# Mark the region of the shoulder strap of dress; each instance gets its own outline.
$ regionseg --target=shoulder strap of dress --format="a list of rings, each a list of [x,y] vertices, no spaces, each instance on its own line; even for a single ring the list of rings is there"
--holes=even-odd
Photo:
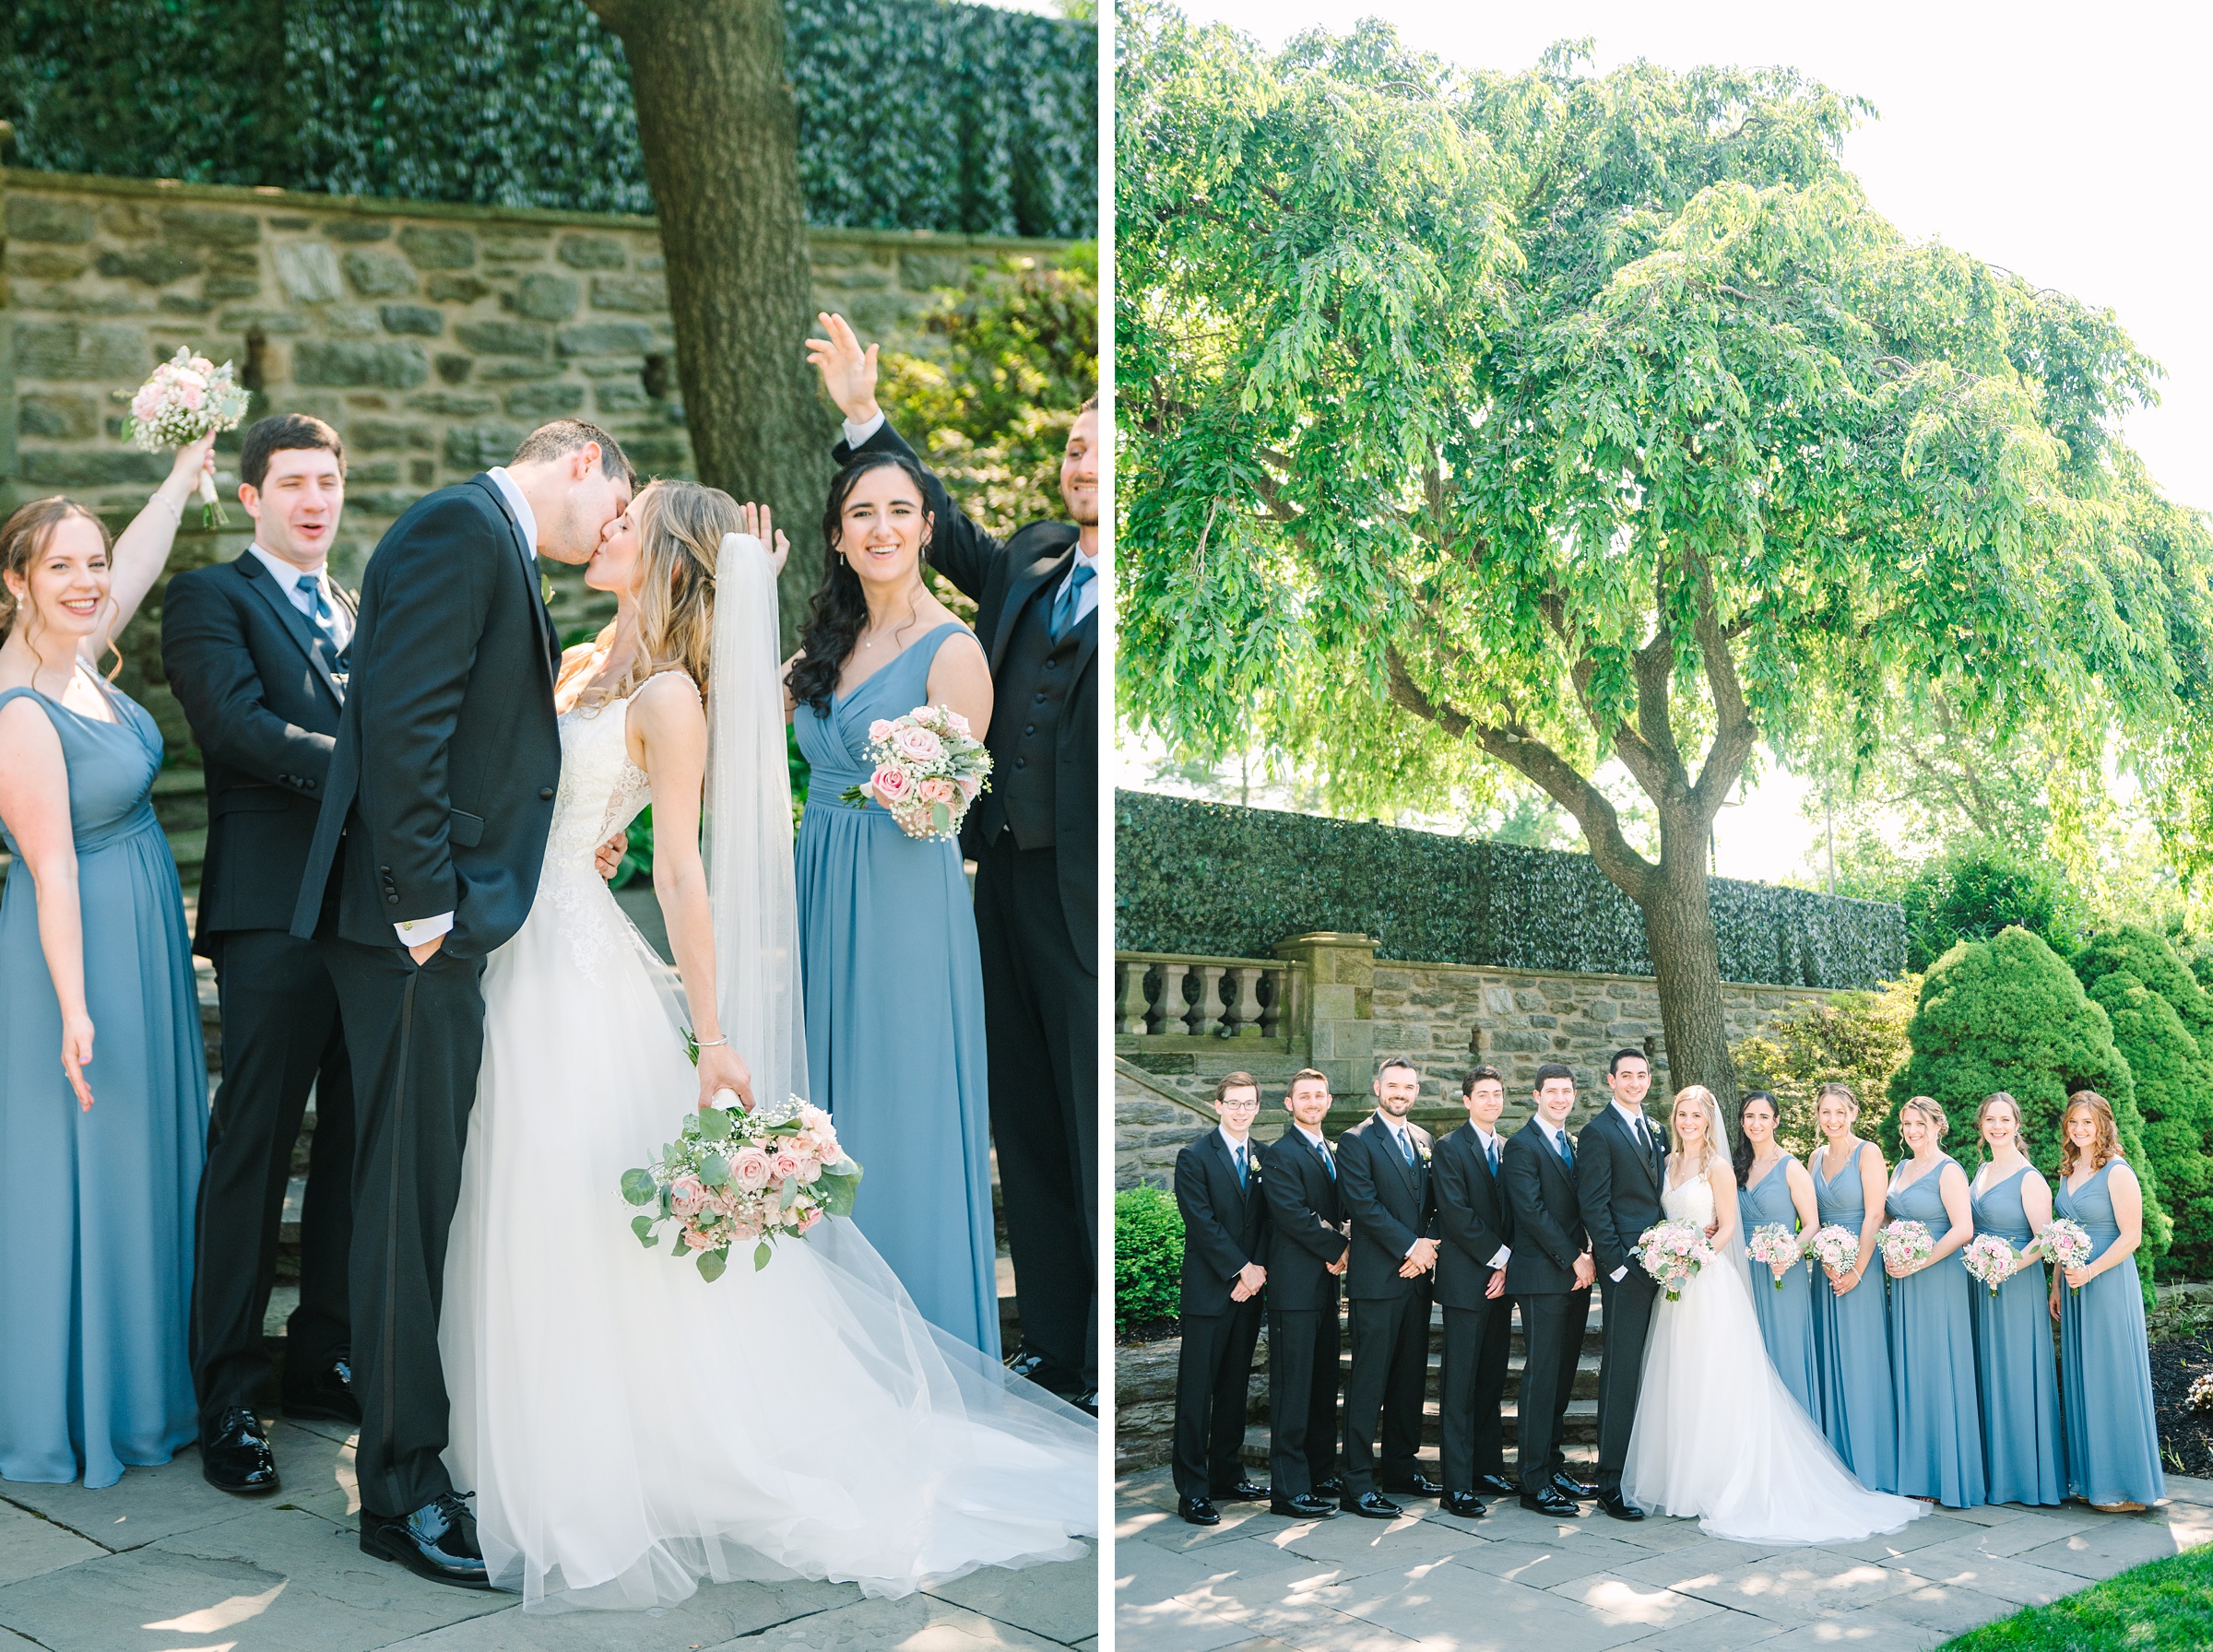
[[[11,700],[27,696],[42,702],[43,697],[30,686],[18,686],[0,690],[0,706],[4,706]]]

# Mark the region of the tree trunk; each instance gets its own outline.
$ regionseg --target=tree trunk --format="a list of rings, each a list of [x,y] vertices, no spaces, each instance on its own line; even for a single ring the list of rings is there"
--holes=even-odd
[[[1705,829],[1698,825],[1695,812],[1662,809],[1662,855],[1639,904],[1654,969],[1667,1058],[1667,1084],[1672,1092],[1697,1082],[1715,1094],[1734,1138],[1739,1104],[1734,1068],[1729,1051],[1717,938],[1710,905]]]
[[[822,563],[818,522],[831,473],[827,446],[836,431],[801,349],[811,317],[811,285],[799,166],[796,107],[785,66],[785,30],[781,0],[590,0],[595,13],[621,38],[630,67],[645,167],[660,228],[686,418],[700,478],[740,500],[768,503],[793,543],[783,618],[787,643]]]

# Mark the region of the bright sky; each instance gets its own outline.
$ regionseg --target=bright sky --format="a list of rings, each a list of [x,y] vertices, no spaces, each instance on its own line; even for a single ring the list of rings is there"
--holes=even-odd
[[[1540,6],[1427,0],[1184,0],[1188,17],[1227,23],[1272,47],[1311,27],[1341,31],[1364,16],[1391,19],[1410,43],[1467,66],[1523,68],[1555,40],[1593,36],[1601,71],[1640,57],[1672,65],[1784,64],[1875,104],[1878,117],[1852,136],[1843,157],[1879,209],[1908,234],[1935,237],[2090,303],[2113,309],[2142,349],[2167,370],[2160,407],[2135,414],[2125,431],[2171,498],[2213,509],[2213,307],[2206,294],[2213,238],[2213,148],[2206,140],[2205,68],[2213,59],[2213,6],[2115,0],[2096,7],[2027,0],[1863,0],[1853,6],[1775,5],[1774,0],[1546,0]],[[1725,809],[1716,830],[1720,860],[1729,875],[1772,879],[1809,858],[1818,832],[1798,817],[1799,785],[1775,775],[1743,807]]]

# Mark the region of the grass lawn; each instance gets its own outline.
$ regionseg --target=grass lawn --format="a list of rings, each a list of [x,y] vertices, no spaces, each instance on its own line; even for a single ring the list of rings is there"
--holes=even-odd
[[[2213,1646],[2213,1546],[2145,1564],[2049,1605],[2027,1609],[1947,1643],[1938,1652],[2172,1652]]]

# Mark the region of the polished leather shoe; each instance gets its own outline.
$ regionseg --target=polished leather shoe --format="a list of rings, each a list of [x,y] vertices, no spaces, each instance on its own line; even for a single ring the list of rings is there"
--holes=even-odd
[[[1178,1512],[1181,1518],[1190,1524],[1208,1527],[1219,1525],[1221,1516],[1212,1503],[1204,1498],[1187,1497],[1179,1500]]]
[[[1340,1507],[1344,1511],[1373,1519],[1393,1519],[1400,1516],[1403,1512],[1400,1505],[1376,1493],[1371,1492],[1355,1497],[1347,1496],[1341,1500]]]
[[[1271,1487],[1247,1479],[1236,1482],[1230,1487],[1214,1489],[1211,1497],[1216,1501],[1248,1502],[1271,1500],[1272,1494]]]
[[[1402,1481],[1384,1485],[1382,1489],[1390,1494],[1429,1497],[1440,1495],[1445,1489],[1440,1483],[1430,1481],[1417,1469],[1410,1478]]]
[[[1518,1494],[1519,1488],[1516,1482],[1498,1473],[1478,1475],[1475,1479],[1473,1489],[1477,1493],[1485,1493],[1497,1497],[1511,1497]]]
[[[1289,1498],[1276,1497],[1271,1500],[1271,1514],[1288,1517],[1306,1519],[1333,1516],[1335,1510],[1331,1503],[1313,1493],[1301,1493]]]
[[[1072,1406],[1095,1419],[1098,1415],[1098,1391],[1093,1388],[1072,1397],[1069,1401]]]
[[[1607,1515],[1616,1519],[1626,1521],[1640,1521],[1645,1517],[1644,1511],[1625,1500],[1618,1493],[1603,1494],[1598,1499],[1598,1505]]]
[[[487,1590],[491,1587],[478,1541],[474,1518],[462,1496],[448,1492],[402,1517],[375,1516],[361,1511],[359,1541],[362,1552],[400,1564],[426,1579],[458,1587]]]
[[[1326,1499],[1336,1500],[1342,1498],[1345,1490],[1344,1481],[1341,1476],[1333,1475],[1314,1482],[1312,1489],[1313,1494]]]
[[[1439,1501],[1442,1512],[1464,1518],[1482,1518],[1487,1512],[1486,1505],[1471,1491],[1445,1494]]]
[[[1548,1485],[1536,1493],[1521,1493],[1519,1499],[1521,1507],[1556,1517],[1577,1517],[1582,1511],[1580,1504]]]
[[[358,1424],[361,1419],[361,1408],[350,1389],[350,1367],[345,1360],[337,1361],[318,1370],[310,1370],[296,1381],[289,1371],[283,1386],[282,1415],[294,1420],[326,1420]]]
[[[212,1426],[202,1433],[200,1446],[204,1479],[219,1489],[240,1495],[260,1495],[278,1491],[280,1481],[270,1444],[252,1410],[235,1406],[219,1413]]]
[[[1564,1495],[1580,1501],[1590,1501],[1600,1495],[1596,1487],[1578,1481],[1563,1471],[1555,1474],[1551,1485]]]

